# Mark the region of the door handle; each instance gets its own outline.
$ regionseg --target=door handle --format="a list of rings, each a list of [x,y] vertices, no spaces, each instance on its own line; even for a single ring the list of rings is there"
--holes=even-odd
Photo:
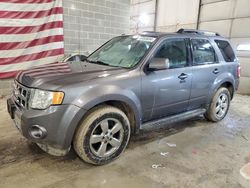
[[[218,68],[215,68],[213,71],[214,74],[218,74],[219,72]]]
[[[182,80],[183,80],[187,78],[189,76],[187,74],[183,73],[177,77]]]

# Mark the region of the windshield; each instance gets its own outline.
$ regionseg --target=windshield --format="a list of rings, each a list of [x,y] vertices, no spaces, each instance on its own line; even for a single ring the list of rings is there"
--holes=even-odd
[[[149,37],[137,35],[133,35],[135,36],[122,36],[114,38],[108,42],[103,46],[88,57],[87,61],[91,62],[92,63],[97,63],[110,66],[129,68],[134,67],[141,59],[148,50],[155,39],[154,37]]]

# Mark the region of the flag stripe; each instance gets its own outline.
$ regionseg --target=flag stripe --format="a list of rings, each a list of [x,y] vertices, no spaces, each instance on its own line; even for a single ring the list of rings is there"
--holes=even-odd
[[[55,14],[57,15],[52,15],[45,17],[41,18],[25,19],[5,19],[1,18],[0,21],[0,25],[4,27],[17,27],[34,26],[38,26],[44,24],[45,22],[47,23],[57,21],[62,21],[63,19],[63,17],[60,13],[59,15]]]
[[[55,69],[59,69],[58,62],[57,63],[53,63],[44,65],[37,66],[32,69],[30,69],[26,70],[19,74],[19,77],[21,77],[25,74],[29,76],[33,75],[33,73],[37,73],[38,72],[50,70]],[[69,67],[68,64],[64,63],[60,63],[60,68],[67,68]]]
[[[53,70],[49,70],[33,73],[28,75],[28,76],[39,77],[44,75],[53,74],[60,73],[71,72],[71,70],[68,66],[67,68],[60,69],[58,68]]]
[[[9,72],[0,72],[0,79],[9,78],[15,77],[15,74],[16,76],[19,71],[11,71]]]
[[[67,66],[60,68],[55,63],[62,58],[64,51],[63,26],[63,15],[62,0],[0,0],[0,78],[7,78],[15,76],[19,70],[24,70],[19,74],[23,75],[34,69],[30,68],[36,66],[35,71],[42,69],[41,64],[45,70],[49,69],[50,74],[56,74],[63,71],[69,71],[69,67]],[[43,70],[40,70],[40,74],[32,72],[35,76],[36,74],[43,76]],[[30,70],[25,71],[26,69],[30,69]]]
[[[50,36],[59,35],[63,35],[63,29],[61,28],[57,28],[59,29],[55,29],[47,30],[35,33],[28,34],[12,35],[0,35],[0,42],[26,42],[34,39],[38,39]]]
[[[52,8],[53,7],[62,7],[62,0],[54,0],[56,1],[51,1],[47,3],[25,3],[27,2],[19,3],[1,2],[0,1],[0,6],[2,11],[20,11],[20,10],[25,12],[28,11],[39,11],[48,10]]]
[[[36,18],[40,18],[45,17],[50,15],[61,14],[63,13],[63,8],[61,7],[55,7],[51,9],[46,11],[36,11],[38,12],[30,11],[25,12],[19,11],[0,11],[0,18],[12,18],[19,19]]]
[[[35,54],[46,51],[54,50],[58,48],[63,48],[64,45],[62,41],[58,42],[48,43],[46,44],[40,45],[27,48],[11,50],[4,50],[0,51],[1,57],[0,59],[4,59],[11,58],[18,56],[19,57],[29,55]],[[1,61],[0,63],[1,65]]]
[[[25,74],[28,73],[38,70],[45,70],[50,68],[54,68],[58,67],[58,63],[52,63],[48,65],[46,64],[47,65],[42,65],[34,67],[32,70],[27,70],[23,71]],[[67,65],[68,67],[67,63],[60,63],[61,66],[63,66]]]
[[[58,62],[56,63],[52,63],[44,65],[41,65],[33,67],[33,69],[29,69],[21,72],[20,73],[18,76],[18,78],[21,78],[24,74],[29,75],[34,72],[41,71],[46,71],[47,69],[54,68],[58,68]],[[65,63],[60,63],[61,66],[63,66],[67,65],[67,67],[69,66]]]
[[[55,1],[53,0],[0,0],[1,3],[49,3]]]
[[[0,58],[0,65],[14,64],[21,63],[27,61],[34,61],[39,59],[43,57],[46,57],[55,56],[63,53],[63,48],[59,48],[59,49],[44,51],[41,52],[28,55],[24,55],[16,57],[10,58]]]
[[[7,34],[5,35],[12,34],[26,34],[39,32],[44,31],[50,29],[62,28],[63,26],[63,22],[61,21],[57,21],[55,22],[45,23],[39,26],[34,26],[18,27],[0,27],[0,34]]]
[[[59,64],[58,62],[56,67],[47,67],[49,68],[45,67],[47,68],[44,67],[41,69],[42,68],[38,69],[32,69],[32,71],[27,71],[29,72],[24,71],[26,72],[23,72],[29,76],[33,76],[41,74],[39,73],[44,73],[48,71],[53,71],[62,70],[69,69],[69,68],[68,64],[67,66],[61,65],[61,64],[60,62],[60,67],[58,67],[58,63]]]
[[[44,37],[37,39],[35,39],[31,41],[23,42],[8,42],[0,43],[0,52],[1,54],[1,50],[9,50],[20,49],[27,48],[35,46],[42,45],[47,43],[58,42],[63,41],[63,35],[56,35],[52,36]]]
[[[22,63],[16,64],[1,65],[0,68],[0,72],[10,72],[15,71],[28,69],[35,66],[43,65],[53,63],[58,61],[62,56],[62,54],[58,55],[44,57],[40,59],[33,61],[34,60],[29,61],[26,61]]]
[[[48,73],[41,74],[41,75],[35,77],[41,78],[44,77],[54,76],[61,75],[61,76],[65,74],[66,73],[70,73],[71,71],[71,69],[63,71],[61,71],[53,72],[48,74]]]

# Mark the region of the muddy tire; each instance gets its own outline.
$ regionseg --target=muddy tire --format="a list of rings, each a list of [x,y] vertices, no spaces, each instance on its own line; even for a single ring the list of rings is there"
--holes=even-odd
[[[74,137],[73,143],[75,151],[81,159],[88,163],[96,165],[101,165],[106,164],[110,162],[119,157],[126,147],[128,143],[130,136],[130,124],[128,119],[124,112],[117,108],[110,106],[100,106],[92,111],[85,117],[80,125]]]
[[[215,122],[217,122],[223,119],[227,114],[230,104],[231,98],[229,90],[226,88],[222,87],[218,89],[214,95],[208,109],[204,115],[206,119]]]

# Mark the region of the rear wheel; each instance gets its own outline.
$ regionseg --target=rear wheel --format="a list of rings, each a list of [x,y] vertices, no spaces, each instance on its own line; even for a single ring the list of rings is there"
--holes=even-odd
[[[103,106],[98,108],[93,111],[84,119],[79,128],[74,138],[74,148],[79,157],[85,161],[92,164],[98,165],[102,165],[110,162],[119,156],[125,149],[130,137],[130,126],[129,121],[127,117],[120,109],[110,106]]]
[[[216,122],[222,120],[227,114],[230,104],[231,98],[229,90],[227,88],[221,87],[223,88],[219,88],[213,97],[208,109],[206,113],[205,114],[206,119],[210,120],[211,121]]]

